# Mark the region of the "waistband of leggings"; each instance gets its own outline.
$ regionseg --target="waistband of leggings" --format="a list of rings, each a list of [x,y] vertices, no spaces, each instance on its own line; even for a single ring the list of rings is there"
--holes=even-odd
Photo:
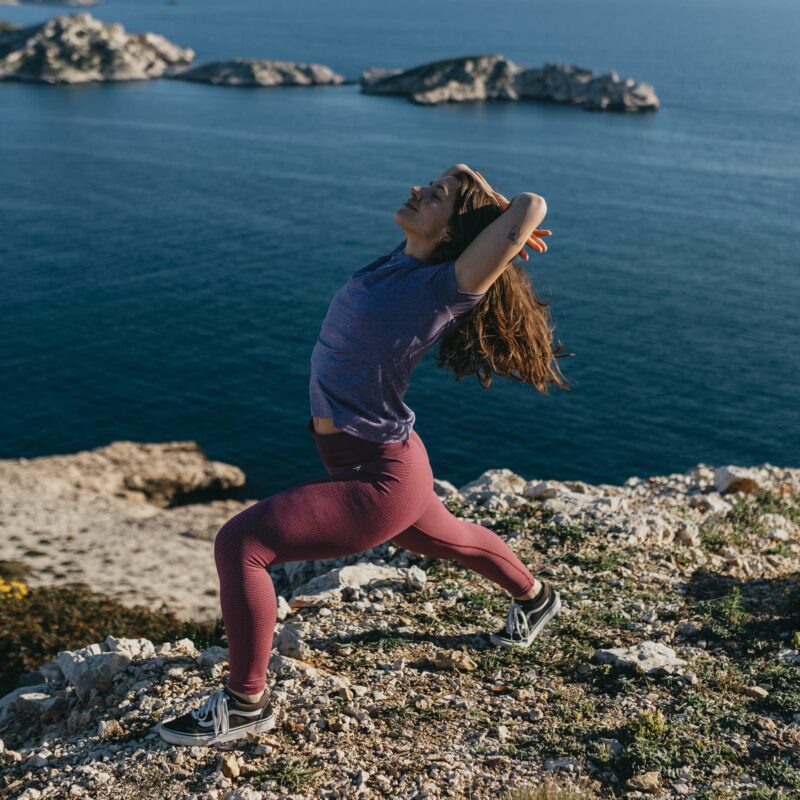
[[[403,441],[382,443],[363,439],[345,431],[328,434],[320,434],[314,429],[313,416],[310,416],[307,423],[307,428],[316,442],[328,452],[332,453],[341,452],[355,452],[375,454],[394,454],[404,452],[408,449],[411,443],[410,437]]]

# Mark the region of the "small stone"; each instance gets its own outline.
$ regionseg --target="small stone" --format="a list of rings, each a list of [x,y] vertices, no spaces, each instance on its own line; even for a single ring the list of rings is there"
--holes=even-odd
[[[199,666],[208,668],[213,666],[228,659],[228,649],[215,645],[204,650],[198,655],[196,660]]]
[[[234,779],[238,777],[240,773],[240,767],[236,756],[232,753],[224,753],[221,758],[221,762],[222,772],[225,777],[230,779]]]
[[[101,738],[110,738],[123,735],[124,731],[118,720],[101,720],[98,725],[98,735]]]
[[[34,768],[43,768],[47,766],[49,762],[49,758],[52,754],[47,749],[36,753],[29,758],[27,763]]]
[[[437,669],[452,670],[475,670],[478,664],[463,651],[455,650],[446,651],[440,650],[436,652],[435,661],[435,665]]]
[[[599,738],[599,744],[607,748],[610,755],[615,756],[619,755],[623,751],[624,747],[619,740],[612,738]]]
[[[302,639],[299,629],[295,626],[287,623],[283,625],[280,631],[274,639],[273,646],[281,654],[295,659],[304,660],[310,653],[310,648]]]
[[[544,769],[549,772],[553,772],[580,773],[581,769],[581,765],[575,758],[567,757],[562,757],[564,758],[549,759],[544,762]]]
[[[687,671],[682,674],[681,678],[686,684],[691,685],[697,685],[699,682],[699,678],[695,672],[691,671]]]
[[[427,583],[427,576],[424,570],[415,565],[413,565],[406,570],[406,583],[409,589],[414,590],[420,589]]]
[[[281,622],[292,612],[291,608],[285,597],[278,595],[277,600],[277,620]]]
[[[656,792],[660,789],[661,783],[660,774],[656,771],[650,771],[642,774],[632,776],[628,781],[628,788],[637,791],[652,792]]]
[[[749,686],[744,689],[744,694],[749,697],[757,699],[762,699],[766,698],[770,694],[767,690],[759,686]]]
[[[702,627],[700,623],[689,621],[685,621],[677,624],[675,629],[678,634],[686,636],[693,636],[698,634]]]

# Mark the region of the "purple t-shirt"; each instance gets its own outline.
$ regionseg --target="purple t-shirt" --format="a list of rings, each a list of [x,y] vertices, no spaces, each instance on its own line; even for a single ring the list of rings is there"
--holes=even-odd
[[[463,292],[458,289],[455,274],[455,260],[429,265],[404,253],[405,239],[396,248],[355,273],[333,297],[311,356],[310,403],[312,416],[332,417],[334,426],[363,439],[383,443],[403,441],[409,438],[416,415],[403,401],[412,372],[426,352],[445,332],[449,332],[487,294]]]

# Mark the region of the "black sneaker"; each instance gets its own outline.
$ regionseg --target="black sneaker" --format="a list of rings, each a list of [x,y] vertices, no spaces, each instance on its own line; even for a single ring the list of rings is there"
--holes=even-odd
[[[235,696],[226,686],[223,690],[214,691],[202,706],[179,717],[161,723],[158,729],[161,738],[170,743],[180,745],[212,745],[245,737],[250,732],[262,732],[270,730],[275,727],[275,716],[272,706],[268,701],[268,693],[265,689],[262,699],[255,703],[246,703]]]
[[[549,620],[553,618],[561,609],[560,594],[549,583],[542,581],[542,590],[537,597],[536,603],[527,606],[514,599],[508,612],[505,627],[489,635],[490,642],[496,646],[507,647],[528,647]]]

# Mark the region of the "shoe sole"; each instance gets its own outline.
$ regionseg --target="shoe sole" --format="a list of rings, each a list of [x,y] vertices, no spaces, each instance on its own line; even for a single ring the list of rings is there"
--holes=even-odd
[[[524,641],[516,641],[504,639],[499,637],[494,633],[490,634],[490,642],[497,646],[509,648],[516,647],[527,649],[542,629],[561,609],[560,593],[554,590],[555,601],[549,610],[537,623],[531,631],[530,637]]]
[[[172,744],[183,745],[207,746],[235,740],[244,737],[251,732],[265,732],[271,730],[275,727],[275,713],[251,725],[240,727],[215,737],[200,735],[183,734],[164,727],[163,722],[158,728],[158,732],[162,739]]]

